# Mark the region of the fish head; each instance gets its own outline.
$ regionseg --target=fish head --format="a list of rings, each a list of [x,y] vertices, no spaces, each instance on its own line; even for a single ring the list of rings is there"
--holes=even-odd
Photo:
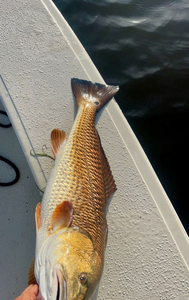
[[[96,288],[101,276],[101,271],[102,267],[98,264],[97,258],[94,254],[92,257],[86,257],[87,253],[84,254],[78,250],[76,254],[75,248],[69,249],[70,255],[63,261],[62,265],[64,272],[64,276],[66,284],[66,300],[84,300],[90,299],[93,293]]]
[[[66,300],[87,300],[91,297],[99,283],[101,277],[103,264],[102,260],[98,254],[94,249],[94,246],[91,238],[86,232],[78,230],[73,230],[62,235],[60,239],[60,244],[57,250],[56,255],[58,260],[58,264],[61,265],[64,278],[65,282],[65,293],[64,295]],[[64,298],[60,299],[58,300],[64,300]]]
[[[89,300],[99,283],[101,277],[103,265],[100,257],[94,250],[92,240],[87,235],[77,231],[68,231],[56,237],[56,242],[50,243],[52,250],[43,252],[45,257],[44,262],[38,270],[37,275],[39,286],[39,300]]]

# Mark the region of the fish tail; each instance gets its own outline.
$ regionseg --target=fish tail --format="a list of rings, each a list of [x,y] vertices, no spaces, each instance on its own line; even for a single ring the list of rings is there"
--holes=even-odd
[[[82,103],[92,103],[97,106],[96,107],[97,112],[98,111],[116,94],[119,89],[119,87],[118,86],[114,86],[96,83],[92,83],[91,81],[83,80],[81,80],[77,78],[72,78],[71,81],[72,90],[76,99],[77,104],[78,106]]]

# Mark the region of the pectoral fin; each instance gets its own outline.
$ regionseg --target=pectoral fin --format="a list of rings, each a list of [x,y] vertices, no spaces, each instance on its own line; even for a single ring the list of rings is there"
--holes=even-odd
[[[54,129],[51,133],[51,141],[52,151],[55,157],[56,157],[61,145],[65,142],[66,138],[66,134],[65,132],[58,129]]]
[[[52,229],[53,231],[59,229],[59,228],[68,227],[71,225],[73,218],[73,205],[71,202],[67,201],[63,201],[62,203],[57,206],[53,214],[52,219]]]

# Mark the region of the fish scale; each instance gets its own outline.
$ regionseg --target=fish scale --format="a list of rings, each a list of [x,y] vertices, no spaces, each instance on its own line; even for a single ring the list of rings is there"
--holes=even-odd
[[[51,191],[50,197],[46,200],[46,192],[43,201],[45,207],[48,200],[49,208],[45,208],[49,213],[46,220],[46,227],[48,228],[50,224],[54,208],[57,205],[63,201],[69,201],[73,203],[74,209],[74,213],[73,226],[77,226],[88,231],[92,238],[99,252],[102,252],[104,231],[106,226],[106,222],[103,222],[104,217],[99,215],[105,213],[105,196],[102,170],[101,169],[100,147],[99,140],[94,124],[96,109],[97,108],[92,105],[83,106],[79,108],[78,116],[75,123],[72,133],[71,133],[63,152],[62,157],[58,165],[55,178],[50,187]],[[74,189],[75,193],[71,193]],[[70,200],[70,195],[72,196]]]
[[[72,89],[78,105],[78,112],[67,142],[64,145],[65,133],[57,129],[53,130],[51,136],[52,150],[56,157],[55,164],[50,176],[41,204],[38,204],[36,208],[36,226],[37,230],[36,249],[35,275],[40,287],[40,291],[43,300],[52,300],[59,299],[59,294],[68,293],[70,296],[63,299],[70,300],[74,299],[83,300],[88,300],[99,281],[102,273],[104,257],[104,252],[107,240],[107,232],[106,209],[107,201],[110,196],[116,189],[107,159],[103,150],[101,144],[95,125],[95,115],[113,96],[117,92],[118,87],[102,85],[76,79],[72,79]],[[30,283],[34,282],[30,279]],[[88,281],[87,285],[84,283]]]
[[[83,186],[83,196],[81,199],[81,208],[77,198],[73,201],[74,205],[74,217],[73,224],[84,229],[88,231],[92,238],[98,250],[101,251],[103,250],[99,248],[102,247],[103,233],[102,227],[104,227],[102,220],[105,219],[98,216],[102,213],[105,213],[104,207],[104,203],[103,198],[105,198],[104,188],[103,183],[103,177],[101,167],[101,161],[99,147],[99,140],[95,128],[94,123],[94,119],[96,111],[95,107],[91,105],[89,105],[82,107],[81,119],[85,121],[81,127],[82,128],[75,128],[74,133],[76,137],[76,149],[80,151],[79,161],[82,157],[85,162],[82,166],[82,170],[79,171],[83,174],[81,179]],[[76,164],[75,159],[73,152],[73,159],[72,163],[75,167]],[[85,193],[87,189],[90,193]],[[98,172],[94,172],[94,170],[98,170]],[[98,206],[94,205],[98,203]],[[101,221],[101,224],[98,222]]]

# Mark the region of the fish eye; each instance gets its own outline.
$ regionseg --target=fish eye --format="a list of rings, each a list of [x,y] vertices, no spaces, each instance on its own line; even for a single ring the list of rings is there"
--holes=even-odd
[[[87,280],[87,279],[86,275],[82,273],[83,274],[80,274],[78,278],[79,278],[79,280],[82,285],[86,284]]]
[[[97,106],[99,105],[99,101],[98,100],[93,103]]]

